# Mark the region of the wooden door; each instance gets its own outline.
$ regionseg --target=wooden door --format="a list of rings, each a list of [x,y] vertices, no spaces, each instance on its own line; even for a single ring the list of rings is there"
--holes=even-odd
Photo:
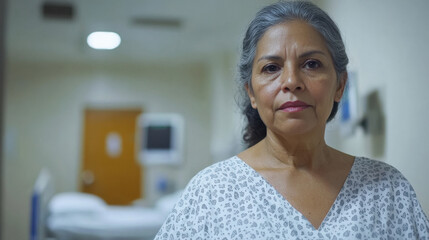
[[[106,110],[89,109],[85,110],[82,169],[80,178],[81,180],[81,191],[87,193],[95,194],[105,200],[108,204],[119,205],[126,205],[131,203],[132,201],[143,197],[141,193],[141,175],[142,169],[135,157],[135,147],[136,121],[142,110]]]

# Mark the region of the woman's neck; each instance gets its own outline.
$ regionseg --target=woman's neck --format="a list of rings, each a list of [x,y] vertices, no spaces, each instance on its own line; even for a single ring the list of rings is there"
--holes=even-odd
[[[310,137],[306,136],[300,136],[286,138],[275,134],[271,132],[267,132],[267,136],[256,146],[260,151],[265,153],[271,160],[269,164],[278,165],[276,166],[290,167],[302,169],[315,170],[326,164],[328,161],[330,153],[330,149],[325,143],[323,135]]]

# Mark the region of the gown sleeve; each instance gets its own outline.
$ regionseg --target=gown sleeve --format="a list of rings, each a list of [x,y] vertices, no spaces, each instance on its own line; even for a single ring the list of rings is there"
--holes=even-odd
[[[209,175],[204,175],[203,173],[199,173],[191,180],[185,189],[181,197],[169,215],[161,228],[155,238],[155,240],[186,239],[193,239],[198,240],[209,239],[211,235],[209,234],[210,224],[212,223],[210,207],[211,197],[211,185],[209,179]]]
[[[387,232],[391,232],[391,236],[400,237],[400,239],[414,239],[429,240],[429,221],[422,208],[417,198],[417,196],[411,184],[397,169],[390,167],[393,174],[389,176],[392,180],[393,190],[392,192],[393,198],[392,197],[394,209],[387,208],[388,218],[387,217],[388,226]],[[395,221],[391,221],[391,217],[395,217]]]
[[[412,219],[413,224],[414,238],[417,239],[427,239],[429,240],[429,221],[417,199],[416,192],[415,194],[414,190],[411,185],[409,185],[411,202],[411,206],[409,210],[410,214],[410,216]]]

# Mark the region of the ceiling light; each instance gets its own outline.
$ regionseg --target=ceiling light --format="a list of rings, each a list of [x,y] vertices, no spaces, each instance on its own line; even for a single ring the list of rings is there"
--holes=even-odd
[[[87,40],[88,45],[92,48],[95,49],[111,50],[116,48],[120,45],[121,41],[120,37],[117,33],[113,32],[106,32],[98,31],[92,33],[88,35]]]

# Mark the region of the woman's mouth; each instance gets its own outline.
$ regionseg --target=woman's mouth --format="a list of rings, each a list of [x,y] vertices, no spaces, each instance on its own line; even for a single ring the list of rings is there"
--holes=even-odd
[[[280,106],[279,110],[290,113],[294,113],[302,111],[311,106],[305,103],[306,102],[298,101],[289,101],[287,102],[286,102]]]

